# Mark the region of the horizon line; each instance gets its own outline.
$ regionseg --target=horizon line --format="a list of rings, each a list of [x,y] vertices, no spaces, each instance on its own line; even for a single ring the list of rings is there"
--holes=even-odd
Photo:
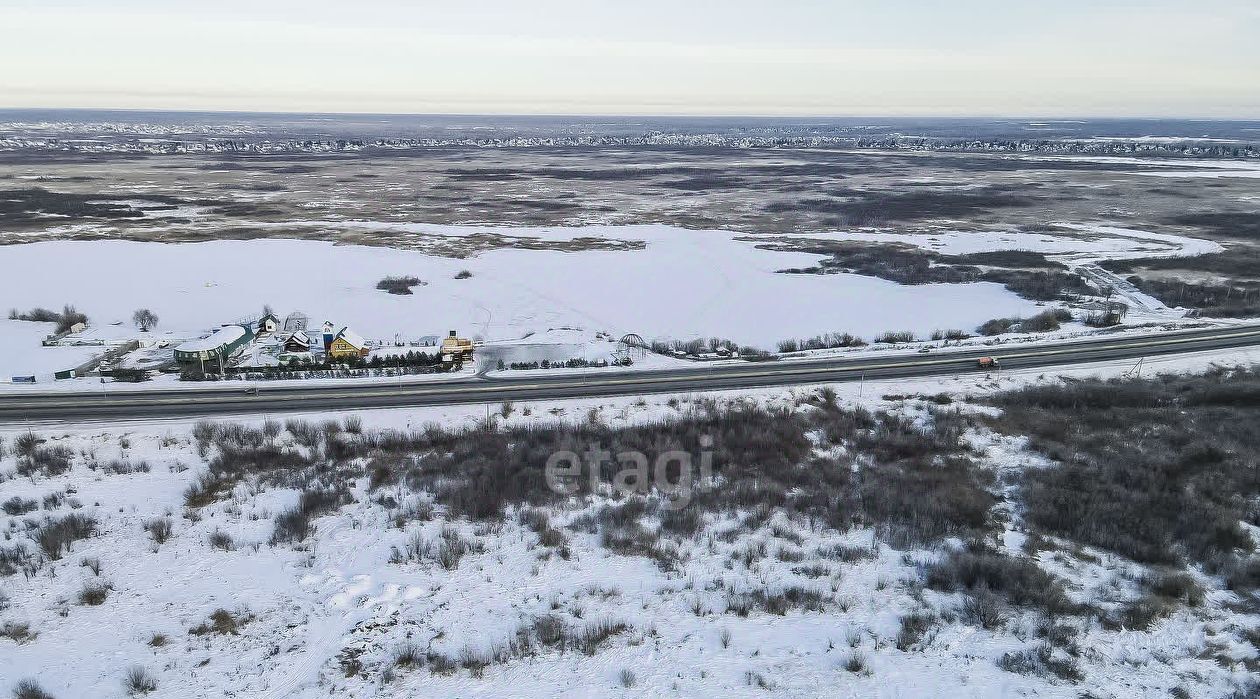
[[[1116,114],[1098,115],[1048,115],[1032,113],[927,114],[921,113],[809,113],[793,114],[759,113],[667,113],[571,112],[466,112],[462,111],[404,112],[237,109],[206,109],[151,107],[76,107],[56,106],[16,107],[0,106],[0,112],[43,111],[201,114],[228,115],[282,115],[412,117],[510,117],[543,118],[748,119],[959,119],[1026,120],[1049,122],[1068,122],[1084,120],[1194,121],[1211,122],[1260,122],[1260,115],[1223,117],[1217,116]]]

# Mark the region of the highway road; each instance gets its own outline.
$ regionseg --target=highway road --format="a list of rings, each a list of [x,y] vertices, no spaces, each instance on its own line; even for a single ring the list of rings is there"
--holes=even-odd
[[[555,376],[485,377],[396,384],[352,382],[342,386],[300,384],[293,382],[256,383],[257,392],[247,392],[244,382],[228,382],[201,389],[30,393],[18,392],[0,396],[0,424],[27,421],[77,421],[295,412],[441,405],[742,389],[789,385],[979,373],[977,358],[990,355],[1000,360],[1002,370],[1063,366],[1246,346],[1260,346],[1260,324],[1090,339],[1055,343],[1033,343],[915,353],[865,353],[855,357],[803,360],[713,364],[656,371],[596,370],[586,373],[558,372]]]

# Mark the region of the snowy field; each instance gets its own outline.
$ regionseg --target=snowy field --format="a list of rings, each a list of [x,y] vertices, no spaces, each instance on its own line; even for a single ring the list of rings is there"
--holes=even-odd
[[[257,316],[265,303],[282,314],[302,309],[317,323],[326,318],[350,326],[369,339],[388,340],[445,334],[450,328],[496,341],[568,326],[619,335],[634,332],[646,338],[722,338],[770,349],[781,339],[837,331],[869,337],[888,330],[910,330],[922,335],[941,328],[970,328],[992,317],[1031,315],[1037,307],[992,283],[906,286],[862,275],[777,275],[777,270],[814,264],[819,256],[761,250],[734,233],[653,226],[569,229],[512,229],[521,238],[571,239],[578,236],[598,236],[644,244],[639,250],[569,252],[507,248],[461,260],[398,249],[279,239],[172,244],[118,241],[46,242],[0,247],[0,265],[10,272],[0,279],[0,299],[18,309],[74,303],[97,324],[128,322],[135,308],[150,308],[162,319],[158,330],[191,336],[220,324]],[[390,295],[374,288],[381,277],[414,275],[425,283],[408,296]],[[484,228],[423,226],[417,229],[453,236],[474,236]],[[27,354],[0,355],[0,375],[20,371],[14,360]],[[472,277],[455,279],[465,269]]]
[[[955,255],[1010,250],[1044,253],[1049,258],[1068,265],[1109,259],[1185,257],[1221,252],[1224,248],[1216,242],[1176,235],[1156,233],[1100,223],[1090,224],[1059,222],[1051,225],[1046,232],[1033,233],[1016,231],[981,234],[965,231],[936,231],[928,233],[856,232],[804,235],[803,238],[890,243],[905,243],[947,255]],[[1063,235],[1068,231],[1075,235]]]
[[[90,359],[102,351],[100,347],[85,346],[81,347],[45,347],[40,343],[54,332],[55,324],[48,322],[35,322],[0,319],[0,367],[0,382],[7,383],[12,375],[45,375],[74,367]]]
[[[283,485],[240,484],[225,500],[185,509],[183,492],[206,467],[186,419],[137,425],[35,426],[39,434],[74,453],[72,469],[54,477],[12,477],[13,456],[0,462],[0,502],[16,497],[44,503],[41,510],[7,518],[5,547],[25,537],[23,522],[75,512],[97,518],[97,533],[29,576],[4,576],[0,620],[8,630],[28,628],[21,641],[0,637],[0,685],[31,676],[55,697],[124,697],[121,680],[128,667],[141,665],[158,681],[150,697],[326,697],[330,696],[591,697],[655,696],[958,697],[1166,697],[1175,686],[1195,697],[1226,696],[1248,673],[1218,658],[1253,659],[1257,651],[1231,641],[1230,630],[1252,622],[1215,591],[1200,609],[1180,611],[1145,631],[1082,629],[1079,681],[1002,671],[995,661],[1036,641],[1035,619],[1015,619],[1001,629],[982,629],[954,617],[908,648],[898,647],[899,619],[925,604],[951,610],[958,600],[911,585],[919,566],[940,556],[942,551],[872,546],[871,530],[837,532],[774,515],[760,528],[742,532],[737,521],[712,521],[709,535],[682,541],[683,568],[666,572],[642,556],[613,554],[578,523],[608,501],[601,498],[550,513],[569,541],[564,557],[539,544],[534,532],[514,518],[493,526],[445,517],[440,506],[431,516],[395,524],[384,498],[419,507],[424,499],[402,487],[354,488],[353,501],[315,520],[313,534],[301,545],[270,544],[274,517],[297,503],[298,491]],[[648,423],[687,414],[703,395],[518,404],[506,424],[521,425],[599,420],[613,426]],[[925,402],[886,397],[889,393],[966,396],[1046,379],[1038,373],[1014,371],[997,382],[976,376],[837,386],[841,403],[922,416]],[[501,646],[531,620],[553,616],[578,629],[609,621],[627,624],[588,653],[535,647],[526,657],[477,668],[476,655]],[[793,585],[823,590],[835,602],[822,609],[739,615],[725,609],[731,591]],[[368,411],[353,414],[366,428],[470,427],[486,414],[478,405],[453,408]],[[1133,564],[1098,551],[1080,551],[1070,559],[1079,595],[1132,588]],[[1039,466],[1019,441],[981,430],[967,436],[984,467],[998,472]],[[431,561],[391,561],[414,540],[438,541],[452,532],[478,546],[450,569]],[[1151,360],[1146,371],[1193,371],[1255,362],[1257,352],[1230,351]],[[714,398],[798,409],[817,387],[714,394]],[[407,648],[438,652],[472,665],[447,672],[398,663]],[[1076,368],[1069,375],[1124,375],[1132,367],[1117,363]],[[853,560],[797,560],[802,551],[851,550]],[[144,526],[163,517],[174,523],[170,538],[158,544]],[[82,590],[96,585],[108,590],[99,605],[82,602]],[[764,558],[747,568],[737,560],[760,546]],[[1025,535],[1011,528],[1005,545],[1018,550]],[[344,420],[352,414],[320,412],[302,418]],[[0,428],[8,447],[25,431]],[[1045,553],[1045,567],[1065,565]],[[739,535],[730,539],[711,533],[729,529]]]
[[[328,319],[383,343],[443,334],[452,329],[491,341],[508,341],[564,329],[661,339],[723,338],[771,350],[779,340],[845,331],[868,339],[881,332],[909,330],[923,337],[938,329],[971,329],[989,318],[1035,315],[1038,306],[992,283],[907,286],[869,276],[781,274],[777,270],[815,265],[818,255],[759,249],[772,237],[656,226],[514,229],[343,222],[334,225],[370,232],[452,240],[508,231],[519,240],[571,241],[585,236],[620,241],[638,249],[568,251],[503,248],[460,259],[411,250],[280,239],[171,244],[125,241],[60,241],[0,246],[0,265],[10,272],[0,279],[0,298],[17,310],[74,303],[93,320],[91,335],[114,340],[127,336],[172,340],[198,336],[223,323],[256,317],[265,303],[283,315],[298,309],[309,314],[314,325]],[[874,241],[902,241],[947,254],[1007,249],[1041,251],[1075,265],[1112,257],[1194,255],[1220,250],[1216,243],[1105,226],[1063,226],[1070,234],[947,232],[936,234],[845,233],[818,237]],[[64,369],[62,357],[30,343],[47,330],[4,322],[0,326],[0,376]],[[374,287],[385,276],[415,276],[422,281],[411,296],[390,295]],[[158,328],[147,336],[128,331],[133,310],[148,307],[162,319]],[[327,226],[330,222],[294,225]]]

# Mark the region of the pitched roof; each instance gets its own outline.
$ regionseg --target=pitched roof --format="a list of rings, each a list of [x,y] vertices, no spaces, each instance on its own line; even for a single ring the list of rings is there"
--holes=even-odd
[[[342,339],[354,347],[360,349],[366,348],[366,343],[362,337],[347,327],[343,327],[337,334],[336,339]]]

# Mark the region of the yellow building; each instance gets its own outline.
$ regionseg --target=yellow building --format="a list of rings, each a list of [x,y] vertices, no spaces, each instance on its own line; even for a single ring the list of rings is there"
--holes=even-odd
[[[347,327],[343,327],[328,346],[328,354],[330,358],[367,357],[370,351],[362,337],[352,331]]]
[[[444,338],[441,345],[442,356],[444,361],[465,361],[472,358],[474,350],[474,343],[468,339],[458,337],[456,331],[452,330],[448,337]]]

